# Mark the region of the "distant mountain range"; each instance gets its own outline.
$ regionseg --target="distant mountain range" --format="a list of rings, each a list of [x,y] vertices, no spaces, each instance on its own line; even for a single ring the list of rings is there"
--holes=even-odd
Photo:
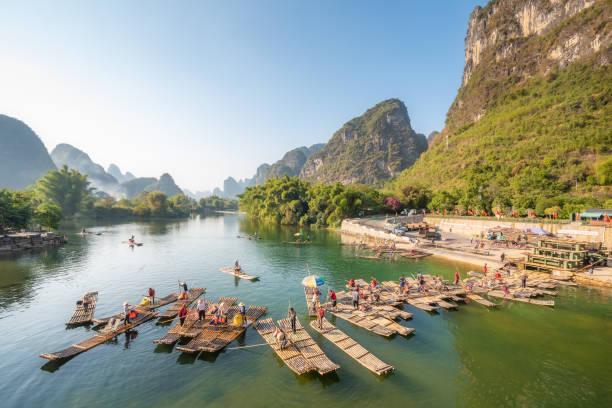
[[[55,170],[56,166],[50,157],[44,145],[40,139],[26,124],[19,120],[5,115],[0,114],[0,188],[22,189],[36,182],[48,170]]]
[[[71,145],[62,143],[56,146],[50,155],[39,137],[22,121],[0,114],[0,188],[23,189],[33,184],[44,175],[47,170],[55,170],[65,165],[87,175],[92,187],[98,190],[99,194],[105,193],[118,199],[135,197],[144,191],[161,191],[170,196],[183,193],[169,174],[165,173],[158,179],[151,177],[136,178],[130,171],[123,174],[117,165],[111,164],[106,172],[101,165],[94,162],[87,153]]]

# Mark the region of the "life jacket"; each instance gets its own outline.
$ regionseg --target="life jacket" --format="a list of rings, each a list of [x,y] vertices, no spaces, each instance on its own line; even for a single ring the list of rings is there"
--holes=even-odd
[[[129,314],[129,318],[135,318],[137,316],[137,312],[135,310],[131,310]]]
[[[330,299],[335,300],[337,299],[335,292],[332,291],[330,295]]]
[[[182,307],[179,311],[178,315],[180,316],[178,317],[185,317],[188,313],[186,308],[184,307]]]
[[[151,296],[155,296],[155,290],[151,288],[149,288],[148,295]]]
[[[355,286],[355,282],[354,279],[351,279],[349,283],[349,286],[353,287]]]

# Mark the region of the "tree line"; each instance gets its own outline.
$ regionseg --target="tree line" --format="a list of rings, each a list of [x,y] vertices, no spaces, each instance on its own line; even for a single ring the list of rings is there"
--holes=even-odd
[[[62,219],[77,217],[104,219],[131,218],[177,218],[186,217],[194,213],[202,213],[212,210],[237,210],[237,201],[211,197],[201,198],[199,202],[183,194],[179,194],[171,197],[160,191],[142,192],[139,196],[132,199],[116,199],[91,188],[87,176],[64,165],[61,169],[49,171],[33,185],[24,190],[14,191],[7,189],[0,190],[0,228],[25,229],[34,224],[39,224],[48,229],[56,229]]]

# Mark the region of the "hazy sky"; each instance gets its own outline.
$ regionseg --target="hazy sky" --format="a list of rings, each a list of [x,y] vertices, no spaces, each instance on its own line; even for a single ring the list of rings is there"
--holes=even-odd
[[[230,175],[237,178],[252,177],[258,164],[279,160],[284,152],[299,146],[327,141],[342,124],[384,99],[398,97],[406,104],[414,130],[425,134],[443,127],[445,114],[459,87],[464,63],[464,41],[469,13],[482,0],[407,1],[102,1],[0,1],[0,112],[25,121],[41,138],[50,152],[57,143],[69,143],[87,152],[94,161],[106,167],[111,163],[138,176],[156,176],[169,171],[179,186],[194,190],[212,189]]]

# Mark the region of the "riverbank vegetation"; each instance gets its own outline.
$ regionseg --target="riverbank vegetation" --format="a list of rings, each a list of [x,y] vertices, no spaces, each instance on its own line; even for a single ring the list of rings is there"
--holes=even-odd
[[[150,218],[183,218],[195,213],[202,213],[218,210],[237,210],[237,201],[212,197],[203,198],[199,202],[181,193],[169,198],[165,193],[159,191],[143,192],[137,197],[130,200],[126,199],[117,200],[110,196],[102,194],[97,195],[94,189],[90,188],[87,176],[64,166],[59,170],[51,170],[26,190],[16,191],[5,189],[0,191],[0,227],[7,229],[27,229],[37,224],[49,229],[56,229],[62,219],[81,218],[111,219]]]

